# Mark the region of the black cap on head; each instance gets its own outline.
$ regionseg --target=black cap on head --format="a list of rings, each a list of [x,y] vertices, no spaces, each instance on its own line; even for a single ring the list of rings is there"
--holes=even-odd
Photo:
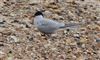
[[[37,11],[34,15],[35,16],[42,15],[43,17],[43,13],[41,11]]]

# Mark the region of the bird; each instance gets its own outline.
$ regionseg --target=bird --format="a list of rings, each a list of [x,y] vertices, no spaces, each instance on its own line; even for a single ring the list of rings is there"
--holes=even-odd
[[[54,19],[49,19],[45,18],[43,13],[41,11],[37,11],[36,13],[35,11],[34,18],[34,24],[40,32],[44,33],[45,34],[51,34],[55,32],[57,30],[65,28],[70,26],[74,26],[74,24],[67,24],[53,20]]]

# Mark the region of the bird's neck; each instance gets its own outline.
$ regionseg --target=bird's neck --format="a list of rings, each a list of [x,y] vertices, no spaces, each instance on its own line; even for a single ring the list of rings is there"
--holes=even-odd
[[[43,20],[43,16],[41,15],[37,16],[34,18],[37,20]]]

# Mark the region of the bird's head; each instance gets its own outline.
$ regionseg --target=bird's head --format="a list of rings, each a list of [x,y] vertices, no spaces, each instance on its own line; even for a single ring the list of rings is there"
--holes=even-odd
[[[44,16],[42,12],[41,11],[38,11],[34,14],[34,18],[36,16],[40,16],[40,15]]]

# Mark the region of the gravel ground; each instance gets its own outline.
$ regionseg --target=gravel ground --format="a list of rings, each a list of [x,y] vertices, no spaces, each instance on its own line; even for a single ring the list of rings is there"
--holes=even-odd
[[[0,60],[100,60],[100,0],[0,0]],[[46,18],[49,18],[57,20],[57,21],[66,23],[73,22],[81,23],[81,25],[80,26],[76,28],[76,27],[71,28],[58,31],[53,34],[49,37],[50,36],[45,36],[34,27],[33,22],[34,21],[32,21],[34,17],[32,17],[37,10],[41,10],[45,11],[44,14]]]

